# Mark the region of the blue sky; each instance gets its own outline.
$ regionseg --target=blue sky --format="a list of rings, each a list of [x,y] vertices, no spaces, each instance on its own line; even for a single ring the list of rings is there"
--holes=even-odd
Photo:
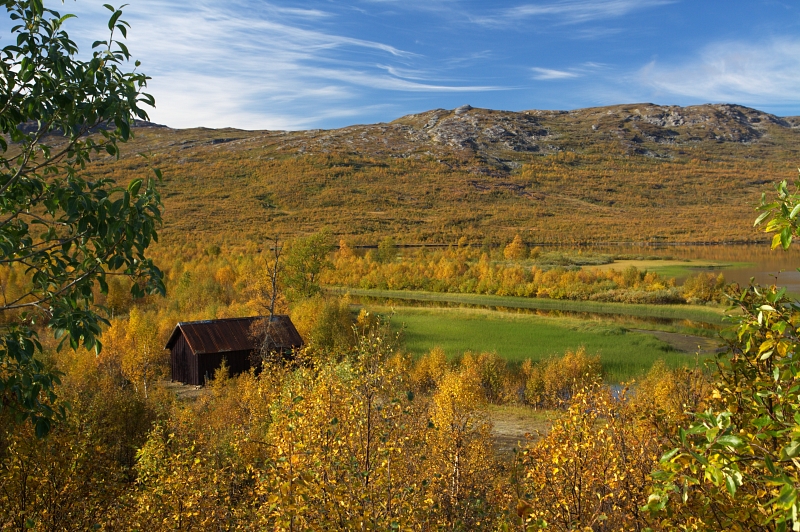
[[[152,79],[150,89],[158,101],[151,120],[175,127],[235,127],[247,129],[298,129],[339,127],[352,124],[389,121],[406,114],[464,105],[510,110],[565,109],[638,102],[686,105],[711,102],[740,103],[780,115],[800,115],[800,2],[764,0],[538,0],[534,1],[406,0],[300,1],[206,0],[130,0],[124,16],[132,25],[127,45]],[[71,35],[87,52],[92,41],[103,37],[107,12],[100,1],[69,0],[45,5],[79,15],[67,24]],[[3,21],[0,45],[8,41],[10,23]]]

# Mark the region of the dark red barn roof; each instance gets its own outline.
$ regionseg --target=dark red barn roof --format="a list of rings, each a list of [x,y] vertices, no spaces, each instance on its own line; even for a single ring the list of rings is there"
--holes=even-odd
[[[217,353],[252,350],[257,347],[258,341],[250,328],[256,321],[268,319],[262,315],[253,317],[208,320],[178,323],[165,346],[166,350],[171,348],[181,332],[194,354]],[[275,315],[272,319],[270,330],[270,336],[273,344],[279,349],[289,349],[298,348],[303,345],[302,339],[290,319],[288,315]]]

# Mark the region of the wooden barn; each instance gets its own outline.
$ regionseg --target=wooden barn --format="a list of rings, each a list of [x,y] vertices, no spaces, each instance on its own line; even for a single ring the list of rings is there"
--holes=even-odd
[[[254,334],[254,324],[268,318],[256,315],[256,317],[209,320],[178,323],[165,346],[171,353],[171,380],[196,385],[202,385],[212,377],[224,358],[232,374],[236,374],[249,370],[251,366],[250,359],[261,343],[258,333]],[[270,330],[270,338],[274,351],[287,352],[302,346],[302,339],[288,316],[284,315],[275,315],[272,319]]]

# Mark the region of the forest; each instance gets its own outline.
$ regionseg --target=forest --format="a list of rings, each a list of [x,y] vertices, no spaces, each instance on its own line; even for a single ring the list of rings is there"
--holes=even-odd
[[[519,114],[528,136],[500,145],[483,132],[468,143],[445,128],[457,116],[443,109],[378,126],[390,155],[342,150],[352,132],[263,133],[213,138],[219,131],[170,132],[146,122],[155,99],[146,92],[148,76],[130,68],[123,11],[108,5],[108,40],[95,42],[85,59],[63,28],[70,19],[36,0],[9,0],[3,5],[14,22],[15,42],[3,48],[0,157],[0,528],[6,530],[561,530],[799,530],[800,374],[797,357],[800,304],[778,286],[727,285],[723,276],[701,272],[683,281],[635,268],[613,269],[614,255],[545,249],[539,244],[620,238],[704,242],[756,239],[746,202],[793,154],[792,122],[734,106],[710,106],[713,117],[689,124],[669,143],[646,121],[619,118],[655,111],[627,105],[606,112]],[[347,288],[404,290],[602,304],[633,304],[706,310],[729,306],[722,351],[675,366],[658,359],[635,379],[611,380],[599,355],[582,348],[514,362],[493,351],[466,351],[451,357],[439,346],[412,357],[390,315],[351,302]],[[284,358],[262,341],[249,371],[232,376],[224,363],[201,388],[171,384],[165,342],[178,321],[288,313],[305,344]],[[771,248],[788,250],[800,232],[800,190],[784,181],[762,197],[755,225],[771,239]],[[500,410],[536,420],[538,427],[501,449],[494,426]],[[668,224],[648,235],[653,209],[673,208]],[[511,121],[510,113],[470,109],[467,118]],[[596,123],[600,141],[585,147],[587,117]],[[521,143],[529,147],[515,161],[498,158]],[[419,119],[441,128],[434,136],[414,128]],[[437,155],[423,150],[447,135],[450,139]],[[141,142],[152,147],[150,157],[132,160]],[[169,141],[187,135],[213,137],[198,148],[196,140]],[[245,154],[234,149],[255,140],[265,143]],[[436,248],[401,248],[411,243],[447,244]],[[573,133],[571,150],[557,128]],[[719,199],[698,216],[709,195]],[[182,160],[166,156],[185,148]]]
[[[773,515],[761,509],[773,497],[751,478],[736,477],[736,498],[711,479],[674,469],[682,461],[660,460],[670,450],[692,445],[684,434],[699,414],[728,401],[726,371],[692,364],[672,369],[659,362],[634,382],[609,385],[598,357],[581,350],[517,365],[492,352],[464,353],[453,360],[436,348],[419,358],[410,357],[383,317],[363,309],[355,316],[346,297],[326,294],[320,283],[349,278],[368,261],[389,280],[399,272],[460,270],[463,276],[438,276],[460,284],[473,278],[468,265],[495,264],[492,276],[531,260],[513,241],[489,254],[465,248],[413,253],[404,259],[388,240],[362,258],[345,244],[335,251],[325,232],[283,243],[277,264],[273,249],[236,254],[212,245],[177,258],[153,255],[162,268],[167,297],[156,294],[134,299],[127,278],[110,277],[106,292],[95,286],[94,302],[109,310],[109,324],[102,330],[100,355],[84,348],[57,350],[57,340],[42,330],[42,361],[61,376],[54,395],[69,408],[45,437],[37,436],[34,423],[15,423],[6,409],[2,444],[0,516],[7,528],[140,530],[153,529],[277,529],[540,530],[626,530],[733,527],[740,522],[749,530]],[[203,389],[178,392],[169,385],[168,354],[162,349],[176,321],[263,314],[273,295],[269,272],[278,264],[282,275],[276,312],[288,312],[307,344],[290,365],[264,354],[261,369],[231,378],[223,367]],[[513,452],[499,452],[492,432],[492,409],[500,404],[537,412],[548,420],[548,428],[518,441]],[[599,278],[588,275],[606,290],[663,290],[668,285],[682,297],[695,288],[639,271],[612,272]],[[686,502],[660,478],[676,472],[700,482]],[[749,335],[774,337],[772,330],[744,299],[741,305],[751,319]],[[740,437],[725,417],[705,431],[717,431],[708,444]],[[10,268],[3,283],[10,291],[24,292],[26,276]],[[691,297],[720,298],[717,278],[700,275],[708,294],[693,291]],[[561,254],[560,261],[604,261],[607,257]],[[753,514],[742,515],[740,503],[751,496]],[[720,364],[742,345],[731,339],[731,351],[719,357]],[[574,271],[555,266],[555,281]],[[760,360],[764,351],[753,342],[752,353]],[[585,290],[587,280],[569,278]],[[755,299],[755,288],[741,294]],[[658,507],[673,498],[674,506]]]

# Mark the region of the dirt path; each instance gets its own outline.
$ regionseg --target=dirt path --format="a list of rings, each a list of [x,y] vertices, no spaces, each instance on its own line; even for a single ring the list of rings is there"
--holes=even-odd
[[[177,382],[168,381],[161,381],[161,385],[167,390],[175,394],[177,399],[182,400],[192,401],[194,400],[204,393],[205,388],[201,386],[188,385]]]

